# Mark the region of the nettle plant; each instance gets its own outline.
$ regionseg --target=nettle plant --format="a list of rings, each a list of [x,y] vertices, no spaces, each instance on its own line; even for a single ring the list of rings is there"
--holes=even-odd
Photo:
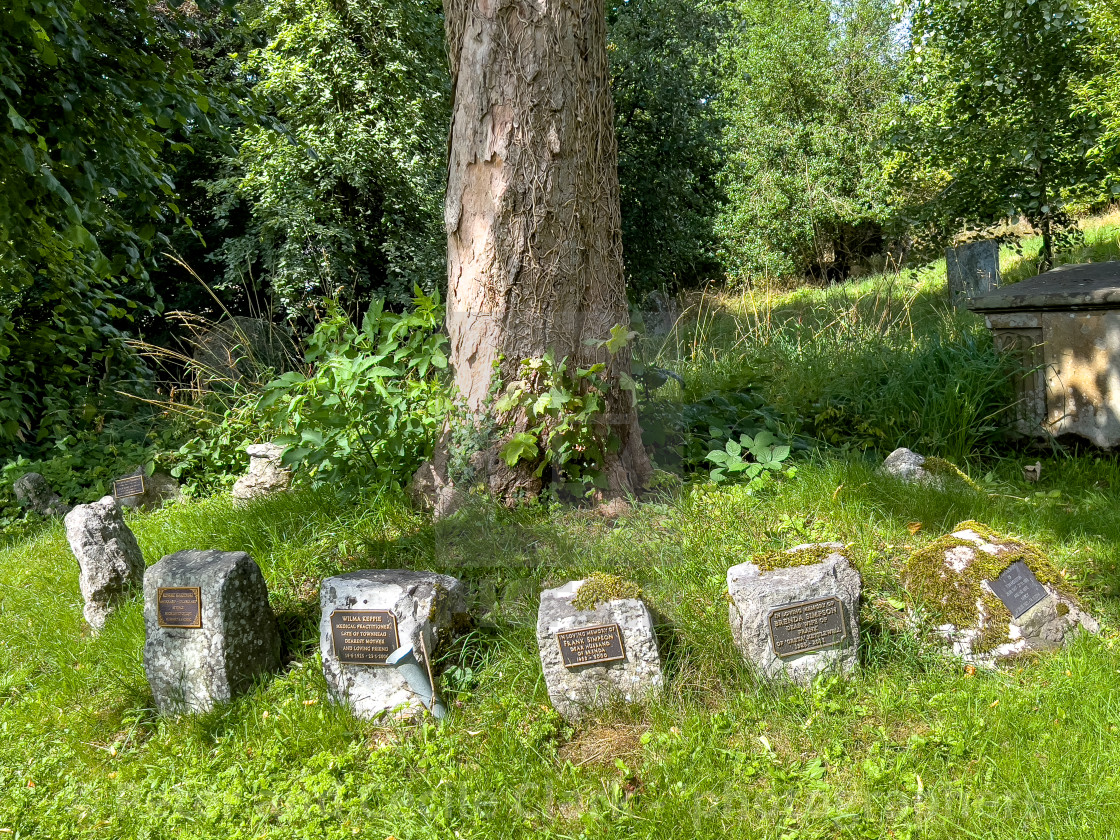
[[[607,487],[602,465],[607,454],[616,451],[619,445],[618,437],[603,420],[611,384],[606,378],[606,364],[598,363],[585,367],[572,366],[567,356],[558,360],[550,351],[543,356],[521,360],[517,380],[508,384],[494,403],[494,411],[503,427],[525,426],[511,435],[500,451],[500,456],[510,468],[523,461],[536,462],[535,475],[542,477],[551,472],[554,489],[579,496],[587,496]],[[629,345],[636,334],[617,324],[611,331],[611,337],[598,343],[614,355]],[[619,386],[632,393],[636,387],[632,379],[623,373]]]

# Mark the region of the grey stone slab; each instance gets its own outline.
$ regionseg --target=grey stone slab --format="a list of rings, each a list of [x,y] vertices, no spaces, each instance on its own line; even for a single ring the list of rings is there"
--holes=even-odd
[[[990,239],[965,244],[946,250],[947,277],[950,296],[954,306],[959,308],[968,305],[971,299],[991,291],[1000,285],[999,250],[999,243]]]
[[[269,605],[267,587],[259,567],[245,552],[185,550],[169,556],[148,569],[144,576],[146,641],[144,651],[145,670],[159,710],[169,714],[206,711],[247,691],[256,681],[280,668],[280,641],[274,615]],[[159,588],[198,588],[201,607],[201,628],[160,627],[157,600]]]
[[[991,291],[972,300],[969,309],[986,313],[1024,310],[1048,310],[1113,309],[1120,308],[1120,261],[1103,262],[1061,266],[1032,278]]]
[[[142,585],[145,568],[144,558],[134,535],[124,521],[121,511],[112,496],[106,496],[97,502],[77,506],[65,516],[65,526],[67,539],[80,567],[79,585],[85,602],[84,617],[95,631],[100,631],[111,611],[134,590]]]
[[[660,658],[652,618],[645,604],[637,598],[615,599],[599,604],[592,609],[577,609],[572,602],[585,581],[577,580],[541,593],[537,625],[537,639],[542,666],[550,699],[557,711],[569,722],[577,721],[590,710],[617,702],[639,702],[647,700],[663,688],[663,679]],[[589,628],[610,628],[617,625],[624,658],[593,664],[566,666],[557,634]]]
[[[456,635],[468,627],[470,620],[463,584],[456,578],[431,572],[402,570],[363,570],[324,579],[321,586],[320,648],[325,677],[332,700],[346,705],[357,718],[370,719],[387,713],[401,718],[416,717],[431,709],[431,686],[418,678],[421,671],[409,666],[408,650],[412,651],[412,658],[424,666],[424,651],[434,660]],[[336,611],[389,612],[395,622],[398,664],[356,664],[344,661],[348,657],[336,647],[331,618]]]
[[[925,457],[904,447],[900,447],[889,454],[880,468],[880,472],[909,483],[930,483],[935,481],[935,477],[924,469]]]
[[[859,637],[858,615],[861,586],[860,576],[843,555],[841,544],[826,543],[818,545],[803,545],[790,550],[791,554],[811,550],[815,556],[830,550],[821,562],[766,571],[749,562],[732,567],[726,572],[730,599],[729,617],[733,639],[745,660],[754,666],[763,677],[770,680],[786,679],[802,685],[810,684],[819,674],[830,673],[848,674],[857,662]],[[770,617],[774,611],[805,602],[833,598],[839,601],[839,615],[834,617],[844,628],[843,638],[824,649],[803,652],[788,656],[779,655],[771,638]]]

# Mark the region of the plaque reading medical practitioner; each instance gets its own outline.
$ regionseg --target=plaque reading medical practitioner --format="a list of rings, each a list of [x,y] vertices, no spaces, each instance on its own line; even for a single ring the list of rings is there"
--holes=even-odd
[[[608,624],[557,632],[556,636],[564,666],[568,668],[626,660],[619,624]]]
[[[165,587],[157,589],[157,618],[159,627],[167,628],[200,629],[202,625],[200,587]]]
[[[395,615],[388,610],[356,610],[340,609],[332,612],[330,617],[333,648],[339,663],[357,665],[385,665],[388,658],[400,646]]]
[[[787,657],[842,645],[847,639],[842,602],[836,597],[824,597],[789,604],[775,609],[769,614],[768,623],[771,644],[774,652],[779,657]]]
[[[1022,561],[1015,561],[994,581],[989,581],[989,586],[1016,619],[1020,617],[1046,597],[1047,593],[1045,589],[1037,580],[1030,568]]]
[[[145,483],[143,474],[137,474],[120,479],[114,482],[113,489],[113,496],[118,499],[140,496],[144,495],[145,491]]]

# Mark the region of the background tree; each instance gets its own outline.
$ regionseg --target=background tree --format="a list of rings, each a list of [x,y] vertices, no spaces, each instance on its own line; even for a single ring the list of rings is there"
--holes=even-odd
[[[725,161],[722,146],[723,118],[719,110],[720,85],[718,49],[727,18],[723,4],[704,0],[626,0],[607,6],[611,69],[619,152],[619,172],[624,262],[631,296],[660,287],[671,289],[698,285],[720,273],[714,224],[724,198],[718,175]]]
[[[910,7],[912,47],[907,74],[912,100],[898,133],[902,155],[894,164],[904,190],[919,199],[910,210],[912,222],[930,224],[944,236],[969,227],[983,227],[1020,213],[1042,236],[1041,264],[1052,265],[1056,235],[1076,227],[1066,208],[1068,202],[1098,185],[1103,174],[1087,155],[1099,138],[1100,126],[1096,115],[1077,110],[1077,92],[1093,74],[1092,37],[1088,20],[1079,4],[1060,0],[930,0]]]
[[[162,241],[156,226],[179,215],[167,152],[195,138],[213,135],[222,116],[212,92],[206,90],[184,43],[196,24],[188,15],[135,0],[86,0],[81,4],[59,0],[12,0],[0,8],[0,104],[7,116],[0,124],[0,376],[0,439],[32,443],[63,435],[82,419],[90,420],[103,410],[97,399],[114,379],[137,374],[135,359],[124,347],[124,330],[135,320],[139,298],[152,295],[146,279],[152,249]]]
[[[892,35],[892,4],[882,0],[816,0],[778,3],[738,0],[726,40],[725,88],[721,106],[727,121],[728,164],[722,174],[730,197],[718,227],[727,268],[734,277],[755,273],[799,276],[814,268],[842,279],[853,261],[882,250],[883,228],[890,214],[890,189],[882,174],[884,142],[900,102],[899,50]]]

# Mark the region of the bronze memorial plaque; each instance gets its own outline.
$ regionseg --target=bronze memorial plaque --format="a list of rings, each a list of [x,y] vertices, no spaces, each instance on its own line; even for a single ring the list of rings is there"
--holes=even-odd
[[[395,615],[388,610],[361,610],[339,609],[332,612],[330,618],[333,648],[337,659],[340,663],[358,665],[385,665],[388,658],[400,646]]]
[[[565,667],[573,667],[612,662],[626,659],[619,624],[609,624],[557,632],[556,637]]]
[[[786,657],[841,645],[847,640],[843,606],[838,597],[823,597],[789,604],[772,610],[769,615],[769,630],[772,649],[777,656]]]
[[[113,487],[113,496],[118,499],[130,497],[140,496],[145,493],[145,483],[143,474],[137,474],[120,479],[115,481]]]
[[[200,587],[160,587],[157,591],[157,612],[158,626],[166,628],[197,629],[202,628]]]
[[[1000,574],[996,580],[987,583],[1012,614],[1016,620],[1046,597],[1047,591],[1037,580],[1031,569],[1022,561],[1016,561]]]

